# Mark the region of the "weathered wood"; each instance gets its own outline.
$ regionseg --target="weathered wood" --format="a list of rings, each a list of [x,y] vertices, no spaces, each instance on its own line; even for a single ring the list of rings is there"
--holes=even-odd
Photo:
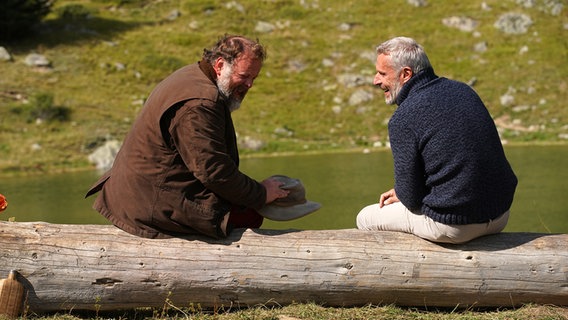
[[[226,240],[213,240],[197,237],[156,240],[144,239],[130,235],[112,226],[100,225],[65,225],[42,223],[20,223],[0,222],[0,278],[6,277],[12,268],[22,275],[17,279],[27,288],[27,306],[36,312],[72,309],[111,310],[163,306],[166,299],[178,307],[197,305],[206,308],[264,305],[284,305],[296,302],[315,302],[330,306],[358,306],[368,304],[395,304],[409,306],[467,307],[472,306],[517,306],[527,303],[568,305],[568,234],[505,233],[482,238],[463,245],[438,245],[407,234],[392,232],[369,232],[352,229],[303,231],[237,230]]]

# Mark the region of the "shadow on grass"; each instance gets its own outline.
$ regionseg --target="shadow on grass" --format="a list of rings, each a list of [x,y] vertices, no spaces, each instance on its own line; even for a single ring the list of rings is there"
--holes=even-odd
[[[5,45],[14,53],[24,54],[38,49],[69,45],[82,45],[89,42],[96,41],[106,41],[112,45],[114,39],[120,34],[143,26],[159,24],[163,22],[149,21],[143,22],[133,21],[127,22],[118,20],[99,17],[94,17],[78,19],[61,18],[46,20],[37,26],[24,38],[13,40]]]

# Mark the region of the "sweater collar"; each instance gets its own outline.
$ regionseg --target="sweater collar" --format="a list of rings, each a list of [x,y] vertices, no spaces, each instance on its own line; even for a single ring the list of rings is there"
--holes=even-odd
[[[412,91],[433,80],[439,77],[434,73],[433,67],[428,67],[415,75],[407,82],[403,86],[396,100],[396,104],[400,106]]]

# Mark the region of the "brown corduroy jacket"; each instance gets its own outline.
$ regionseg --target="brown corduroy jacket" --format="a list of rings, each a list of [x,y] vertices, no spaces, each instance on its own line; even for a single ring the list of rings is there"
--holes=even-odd
[[[116,157],[112,168],[88,191],[87,196],[99,192],[93,207],[118,227],[132,234],[148,238],[160,238],[192,234],[203,234],[217,238],[227,237],[226,221],[232,205],[248,207],[258,210],[265,204],[266,190],[261,184],[239,171],[239,158],[235,131],[229,109],[216,85],[216,75],[209,63],[201,62],[181,68],[157,85],[150,95]]]

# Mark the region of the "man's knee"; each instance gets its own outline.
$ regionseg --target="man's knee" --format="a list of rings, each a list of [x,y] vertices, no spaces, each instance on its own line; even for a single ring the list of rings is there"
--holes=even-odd
[[[373,218],[377,219],[376,214],[376,209],[373,207],[377,204],[367,206],[362,209],[361,209],[356,218],[356,224],[358,229],[365,230],[371,230],[373,225],[376,223],[373,223]]]

